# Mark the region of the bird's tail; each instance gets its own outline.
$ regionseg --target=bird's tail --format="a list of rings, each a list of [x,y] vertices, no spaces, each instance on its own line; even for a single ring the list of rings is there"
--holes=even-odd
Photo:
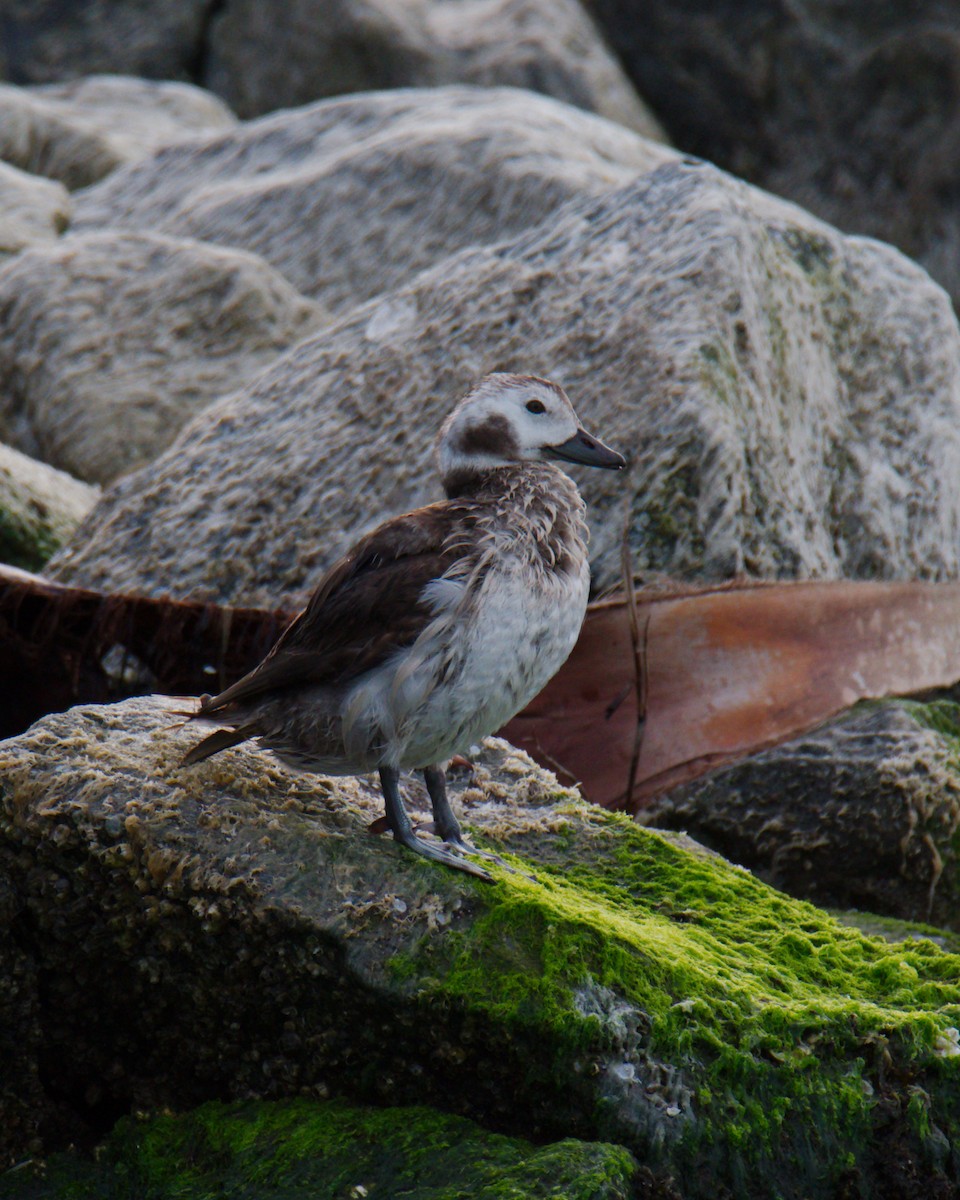
[[[210,734],[185,754],[181,761],[180,766],[189,766],[200,762],[214,755],[247,739],[250,735],[249,731],[221,728]]]

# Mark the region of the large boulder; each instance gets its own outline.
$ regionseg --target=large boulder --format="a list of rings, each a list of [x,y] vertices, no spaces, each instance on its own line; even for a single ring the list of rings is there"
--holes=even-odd
[[[654,0],[639,7],[634,0],[586,0],[642,95],[653,107],[677,145],[798,202],[843,229],[888,240],[916,258],[960,301],[960,158],[956,153],[960,124],[960,9],[944,0],[918,0],[909,4],[862,5],[821,0],[757,0],[740,7],[710,0]]]
[[[130,0],[106,5],[86,2],[65,5],[59,0],[5,0],[0,33],[0,76],[18,84],[45,84],[92,73],[121,73],[167,80],[193,78],[209,17],[210,0]]]
[[[248,1096],[281,1097],[318,1090],[376,1104],[429,1104],[538,1141],[569,1136],[616,1141],[677,1177],[689,1200],[730,1188],[749,1165],[759,1194],[831,1195],[846,1171],[869,1185],[889,1171],[919,1170],[931,1190],[941,1181],[960,1130],[954,1097],[957,961],[928,942],[892,945],[865,937],[718,859],[589,806],[496,738],[475,751],[475,771],[455,773],[452,795],[472,828],[537,877],[498,868],[494,885],[429,862],[366,830],[383,805],[371,780],[331,780],[289,772],[255,749],[237,749],[192,769],[178,764],[198,732],[176,726],[177,701],[142,699],[53,715],[0,746],[0,872],[6,891],[2,937],[19,964],[19,974],[1,972],[3,1087],[5,1152],[18,1154],[26,1134],[49,1148],[102,1135],[120,1112]],[[8,1081],[35,1080],[44,1096],[40,1111],[31,1104],[37,1094]],[[924,1122],[910,1122],[918,1087],[924,1092]],[[425,796],[416,784],[409,803],[420,810]]]
[[[288,1101],[211,1102],[190,1113],[145,1115],[121,1120],[92,1161],[73,1153],[31,1162],[0,1175],[0,1200],[130,1200],[176,1195],[177,1200],[208,1200],[214,1196],[320,1200],[331,1197],[359,1200],[368,1195],[436,1200],[465,1196],[473,1200],[629,1200],[681,1200],[669,1183],[659,1187],[622,1146],[571,1139],[535,1146],[525,1140],[491,1132],[466,1119],[421,1106],[378,1108],[300,1098]]]
[[[385,1105],[429,1104],[538,1141],[575,1137],[616,1141],[676,1180],[687,1200],[733,1194],[833,1197],[845,1178],[872,1189],[888,1177],[918,1177],[930,1197],[945,1185],[960,1126],[955,1097],[958,960],[928,942],[892,945],[862,935],[683,840],[669,840],[583,802],[510,746],[494,738],[471,752],[476,766],[452,772],[452,794],[474,835],[510,855],[523,872],[494,866],[496,884],[426,861],[367,829],[383,805],[372,779],[332,780],[290,772],[253,747],[239,748],[192,769],[178,765],[198,731],[177,725],[184,701],[143,698],[50,716],[0,747],[0,943],[18,971],[0,970],[1,1134],[11,1157],[32,1137],[44,1148],[98,1139],[122,1112],[191,1106],[206,1100],[320,1094]],[[424,791],[410,780],[410,808],[423,810]]]
[[[75,230],[118,228],[169,233],[251,250],[265,257],[303,293],[321,299],[331,310],[344,309],[403,282],[454,250],[513,236],[573,198],[603,193],[677,156],[672,152],[617,126],[547,98],[516,90],[457,87],[380,93],[326,102],[265,118],[203,140],[169,148],[147,161],[115,174],[77,199]]]
[[[282,23],[272,18],[271,10],[253,0],[231,0],[212,20],[203,83],[224,97],[235,111],[247,117],[341,93],[459,83],[520,86],[555,97],[620,122],[646,135],[662,136],[659,126],[640,100],[578,0],[470,0],[458,3],[410,3],[406,0],[298,0],[288,6]]]
[[[855,908],[915,921],[932,921],[947,928],[960,929],[960,877],[956,835],[960,822],[960,707],[947,701],[924,704],[902,701],[862,704],[816,730],[721,769],[656,799],[643,814],[654,825],[684,830],[743,865],[777,888],[833,908]]]
[[[25,251],[0,272],[0,432],[20,449],[89,481],[105,482],[152,459],[172,442],[181,426],[212,400],[244,384],[281,352],[324,321],[323,310],[290,287],[286,280],[255,255],[187,240],[143,234],[105,233],[66,237],[56,244]]]
[[[99,489],[82,482],[44,463],[35,460],[0,442],[0,562],[29,570],[39,570],[68,539],[99,498]]]
[[[27,90],[0,83],[0,158],[26,171],[56,179],[71,189],[87,186],[124,163],[143,158],[162,145],[188,135],[233,126],[237,121],[217,97],[185,84],[105,76]]]
[[[354,310],[335,327],[304,340],[245,389],[203,414],[147,473],[127,477],[107,495],[50,570],[66,582],[274,606],[302,601],[322,570],[375,520],[439,496],[430,457],[433,435],[459,395],[489,369],[516,369],[552,377],[566,386],[586,425],[630,456],[628,473],[580,471],[593,533],[592,562],[598,588],[620,580],[622,539],[627,536],[635,568],[714,580],[746,571],[759,576],[941,577],[957,575],[960,538],[960,334],[947,297],[921,270],[889,246],[840,234],[800,211],[698,162],[672,162],[617,191],[568,206],[520,237],[449,258],[407,285]]]
[[[70,221],[71,204],[68,192],[60,183],[31,174],[0,161],[0,262],[35,242],[55,241],[66,229]]]
[[[0,76],[16,83],[49,83],[92,72],[112,72],[191,81],[217,92],[244,118],[338,94],[407,87],[425,87],[459,82],[528,87],[588,109],[651,136],[663,135],[578,0],[471,0],[453,5],[445,0],[296,0],[284,6],[282,20],[271,6],[251,0],[163,0],[144,13],[144,0],[127,0],[119,7],[84,3],[65,11],[46,0],[8,0],[0,28]]]

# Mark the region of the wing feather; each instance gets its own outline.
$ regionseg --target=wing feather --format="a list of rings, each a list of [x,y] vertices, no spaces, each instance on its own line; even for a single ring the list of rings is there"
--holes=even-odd
[[[379,665],[396,650],[413,643],[434,614],[429,603],[422,599],[425,587],[465,556],[465,532],[470,523],[469,506],[460,501],[444,501],[386,521],[359,541],[353,549],[329,568],[303,611],[292,622],[260,665],[220,694],[205,700],[196,716],[212,716],[269,692],[310,686],[333,686]]]

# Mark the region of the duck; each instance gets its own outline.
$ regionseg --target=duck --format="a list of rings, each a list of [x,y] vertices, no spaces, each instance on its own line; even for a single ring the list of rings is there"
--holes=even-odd
[[[259,665],[216,696],[203,695],[190,719],[219,726],[187,752],[180,765],[191,766],[251,738],[295,770],[329,775],[378,775],[386,809],[383,822],[400,844],[419,856],[488,880],[493,876],[473,858],[497,858],[466,841],[447,795],[444,764],[503,726],[536,696],[569,657],[586,614],[590,580],[584,500],[559,462],[620,471],[624,457],[584,430],[563,387],[539,376],[498,372],[485,376],[459,401],[440,426],[433,452],[446,498],[381,522],[327,570],[307,603]],[[433,838],[423,837],[408,815],[399,787],[402,771],[422,771],[433,814]]]

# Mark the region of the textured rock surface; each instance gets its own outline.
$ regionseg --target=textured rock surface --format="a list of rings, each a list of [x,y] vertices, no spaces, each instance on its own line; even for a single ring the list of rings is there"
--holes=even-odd
[[[4,885],[0,946],[22,969],[0,971],[0,1055],[14,1070],[0,1074],[0,1129],[6,1154],[21,1155],[23,1134],[47,1147],[99,1138],[123,1112],[233,1098],[331,1094],[383,1105],[427,1103],[539,1141],[571,1136],[617,1141],[676,1177],[687,1199],[722,1194],[833,1196],[845,1170],[869,1186],[893,1171],[914,1174],[932,1196],[951,1168],[951,1145],[960,1133],[956,1092],[957,960],[929,942],[892,946],[842,927],[814,908],[774,892],[742,870],[582,803],[508,744],[491,739],[476,753],[476,774],[455,773],[453,794],[473,831],[522,856],[539,880],[496,868],[499,883],[485,883],[418,858],[365,828],[382,806],[370,780],[329,780],[290,773],[253,748],[233,750],[193,770],[177,766],[197,732],[175,727],[177,701],[142,699],[48,716],[21,737],[0,744],[0,878]],[[24,1103],[31,1078],[46,1098],[39,1114]],[[906,1102],[924,1089],[923,1121],[911,1122]],[[425,796],[416,784],[410,800],[420,810]]]
[[[627,474],[580,471],[589,506],[595,579],[601,588],[618,581],[625,520],[636,569],[715,579],[746,571],[760,576],[955,577],[960,543],[960,335],[947,296],[904,256],[873,241],[848,238],[802,213],[703,164],[676,162],[596,200],[573,204],[513,241],[452,256],[405,287],[356,309],[337,326],[302,342],[251,386],[204,414],[147,474],[129,477],[109,493],[52,569],[63,581],[276,606],[300,601],[323,569],[375,520],[438,496],[429,449],[441,420],[464,389],[489,369],[515,369],[546,375],[565,385],[586,425],[631,456]]]
[[[622,1146],[566,1140],[542,1146],[492,1133],[469,1121],[422,1107],[379,1109],[302,1099],[289,1102],[210,1103],[191,1113],[122,1121],[91,1163],[67,1154],[0,1175],[0,1200],[133,1200],[163,1195],[183,1200],[208,1200],[213,1196],[255,1196],[262,1200],[312,1200],[372,1196],[441,1200],[462,1197],[472,1200],[621,1200],[642,1195],[645,1200],[681,1200],[670,1186],[659,1187]]]
[[[32,243],[54,240],[64,232],[70,222],[71,202],[68,192],[61,184],[20,170],[4,162],[0,162],[0,264],[7,255],[15,254]]]
[[[750,868],[773,886],[829,907],[856,907],[909,920],[933,922],[954,929],[960,927],[960,873],[956,856],[960,823],[960,707],[947,703],[925,705],[903,702],[861,705],[813,732],[672,791],[649,807],[644,818],[653,824],[687,830],[728,857]]]
[[[441,48],[453,57],[452,64],[445,58],[439,60],[442,82],[458,81],[487,86],[507,84],[546,94],[625,125],[648,137],[665,141],[663,129],[627,82],[620,66],[601,39],[579,0],[458,0],[457,4],[443,0],[430,6],[425,19]]]
[[[31,570],[39,570],[55,551],[63,545],[98,499],[99,490],[45,464],[37,461],[0,442],[0,562]]]
[[[83,479],[104,482],[151,459],[171,442],[182,425],[212,400],[244,384],[288,346],[323,321],[323,313],[255,255],[186,240],[139,234],[108,233],[66,237],[54,246],[27,250],[0,272],[0,428],[8,442]]]
[[[960,155],[960,10],[948,0],[921,0],[907,5],[836,3],[831,0],[756,0],[748,6],[717,5],[716,0],[655,0],[640,7],[632,0],[588,0],[588,5],[645,99],[652,105],[677,145],[796,201],[843,229],[888,240],[916,258],[960,300]]]
[[[172,233],[251,250],[264,256],[303,293],[318,297],[333,310],[349,307],[403,281],[458,248],[504,239],[535,223],[573,197],[601,194],[676,156],[626,130],[546,98],[511,89],[450,88],[374,94],[323,103],[266,118],[201,142],[174,147],[113,177],[79,197],[75,229],[121,228]]]
[[[4,0],[4,21],[0,31],[0,75],[18,84],[41,84],[96,72],[123,73],[161,79],[191,79],[210,9],[209,0],[126,0],[121,4],[83,3],[63,5],[62,0]]]
[[[121,164],[143,158],[159,146],[196,132],[232,126],[236,119],[219,100],[205,92],[185,84],[107,76],[27,90],[0,84],[0,158],[26,171],[56,179],[73,190],[93,183]]]
[[[520,86],[561,99],[631,127],[648,136],[662,136],[659,127],[640,100],[577,0],[467,0],[455,4],[402,0],[298,0],[288,6],[283,23],[272,19],[270,9],[252,0],[231,0],[212,20],[204,82],[246,118],[334,94],[457,83]]]
[[[272,7],[252,0],[228,0],[212,5],[206,0],[126,0],[122,6],[87,3],[66,8],[46,0],[6,0],[0,34],[0,75],[16,83],[42,83],[97,71],[121,72],[158,78],[191,80],[222,95],[244,118],[342,93],[465,82],[519,85],[550,94],[650,134],[659,129],[577,0],[476,0],[455,4],[434,0],[295,0],[285,6],[281,21]]]

